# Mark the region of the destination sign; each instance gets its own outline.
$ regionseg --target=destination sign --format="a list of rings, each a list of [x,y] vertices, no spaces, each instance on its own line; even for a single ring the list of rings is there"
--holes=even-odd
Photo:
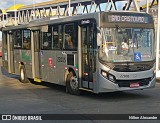
[[[108,21],[111,22],[124,22],[137,23],[148,23],[148,18],[146,17],[141,16],[137,16],[131,15],[132,16],[128,15],[108,15]]]
[[[89,24],[90,22],[90,20],[83,20],[82,19],[81,24]]]

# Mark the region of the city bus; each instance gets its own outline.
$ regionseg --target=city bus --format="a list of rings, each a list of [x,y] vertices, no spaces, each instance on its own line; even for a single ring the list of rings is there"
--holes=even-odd
[[[3,68],[9,73],[19,75],[21,82],[25,83],[32,79],[36,82],[50,82],[56,84],[66,86],[66,91],[72,94],[79,94],[83,90],[95,93],[99,93],[130,90],[141,90],[155,87],[156,78],[155,77],[155,47],[154,24],[152,16],[148,14],[140,12],[114,12],[110,11],[108,12],[99,12],[73,16],[61,17],[57,18],[49,17],[33,21],[27,24],[22,24],[22,25],[6,27],[2,29],[3,49],[3,57],[2,55]]]

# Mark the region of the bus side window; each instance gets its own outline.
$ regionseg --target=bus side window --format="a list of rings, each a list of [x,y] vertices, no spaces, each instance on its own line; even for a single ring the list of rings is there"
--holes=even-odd
[[[13,32],[13,34],[14,40],[13,38],[14,43],[14,47],[15,49],[20,48],[22,48],[22,30],[15,30],[17,31]]]
[[[30,30],[23,30],[23,43],[22,43],[23,45],[23,49],[30,49],[31,47],[31,37]]]
[[[42,32],[42,49],[46,50],[49,49],[47,50],[52,49],[52,28],[53,27],[49,26],[48,32]]]
[[[77,28],[76,24],[66,24],[65,27],[65,49],[69,49],[67,50],[72,49],[77,49],[77,41],[78,43],[77,39],[77,35],[78,31],[77,33]]]
[[[53,40],[53,44],[52,48],[55,49],[61,49],[62,47],[62,26],[60,25],[58,26],[53,26],[53,34],[52,32]]]

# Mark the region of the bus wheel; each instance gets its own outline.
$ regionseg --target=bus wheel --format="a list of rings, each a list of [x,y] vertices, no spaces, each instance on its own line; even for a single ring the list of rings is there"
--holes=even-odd
[[[23,64],[20,68],[20,81],[23,83],[28,83],[29,81],[26,75],[26,73],[24,65]]]
[[[67,77],[66,86],[67,90],[70,94],[79,95],[80,94],[79,85],[78,79],[76,75],[73,75],[75,74],[71,71],[68,75]]]

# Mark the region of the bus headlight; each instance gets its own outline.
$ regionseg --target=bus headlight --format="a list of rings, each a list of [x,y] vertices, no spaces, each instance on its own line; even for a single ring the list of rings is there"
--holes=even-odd
[[[108,77],[108,73],[106,71],[102,70],[101,69],[101,74],[103,77],[108,79],[107,75]]]
[[[114,76],[103,70],[101,70],[101,75],[105,78],[112,82],[115,82],[116,80],[115,76]]]

